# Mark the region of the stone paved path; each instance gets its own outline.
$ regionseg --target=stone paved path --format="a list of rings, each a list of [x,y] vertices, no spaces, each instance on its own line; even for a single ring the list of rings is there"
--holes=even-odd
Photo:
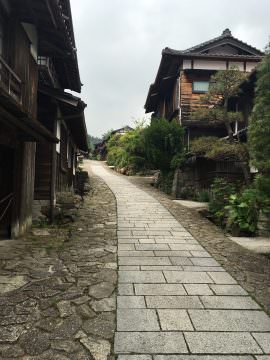
[[[199,243],[159,202],[144,191],[129,182],[127,178],[117,175],[103,167],[100,163],[92,162],[92,170],[106,182],[116,196],[118,215],[118,266],[117,331],[115,337],[114,350],[120,360],[150,360],[154,355],[154,360],[248,360],[255,359],[270,360],[270,318],[234,279],[221,267]]]

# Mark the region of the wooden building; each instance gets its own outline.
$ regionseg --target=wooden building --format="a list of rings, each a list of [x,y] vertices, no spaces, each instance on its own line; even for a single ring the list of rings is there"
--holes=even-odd
[[[208,91],[210,78],[217,70],[224,70],[235,67],[244,72],[251,72],[262,58],[263,54],[261,51],[232,36],[231,31],[227,29],[223,31],[222,35],[213,39],[183,51],[174,50],[166,47],[162,52],[162,57],[155,81],[150,87],[147,97],[145,107],[146,113],[152,113],[153,118],[164,117],[170,121],[175,117],[186,129],[186,135],[187,143],[192,139],[203,135],[210,136],[212,135],[222,137],[227,135],[226,131],[223,125],[213,125],[206,121],[193,119],[191,113],[203,106],[202,98]],[[239,106],[238,110],[248,113],[248,109],[241,109],[242,103],[236,104],[232,100],[231,107]],[[235,124],[235,131],[239,131],[238,124]],[[246,101],[243,106],[247,106]],[[245,127],[245,124],[240,125]],[[247,123],[247,117],[245,119]]]
[[[78,67],[69,0],[29,0],[25,1],[17,0],[0,0],[0,175],[0,237],[15,237],[20,235],[31,225],[34,188],[38,189],[39,177],[44,175],[39,174],[39,164],[43,155],[41,149],[47,148],[57,163],[57,158],[56,154],[60,137],[60,147],[69,154],[67,169],[72,169],[66,177],[71,184],[73,178],[74,166],[74,154],[80,149],[87,152],[86,131],[83,113],[84,104],[77,98],[70,99],[70,95],[63,94],[63,88],[80,92],[81,86]],[[46,95],[40,87],[48,80],[43,77],[48,76],[52,78],[57,73],[57,78],[54,87],[60,91],[62,97],[70,100],[60,106],[53,96],[49,96],[47,107],[44,103]],[[48,173],[51,188],[56,188],[57,169],[54,169],[54,177]],[[59,137],[60,125],[56,126],[54,120],[67,116],[61,123],[66,126]]]

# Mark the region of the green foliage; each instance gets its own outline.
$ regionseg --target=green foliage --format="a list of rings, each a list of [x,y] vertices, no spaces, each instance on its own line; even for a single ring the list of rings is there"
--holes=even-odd
[[[107,131],[102,135],[102,140],[106,140],[110,138],[111,134],[113,131],[113,129],[111,129]]]
[[[257,226],[260,210],[261,210],[266,214],[270,214],[270,197],[267,198],[264,193],[259,190],[259,182],[262,187],[266,185],[269,192],[269,183],[265,183],[263,177],[258,177],[252,186],[244,189],[237,184],[231,184],[222,179],[216,179],[212,186],[212,192],[209,207],[209,211],[214,222],[235,235],[256,235]]]
[[[243,116],[241,112],[237,112],[227,111],[224,108],[220,107],[212,107],[208,108],[201,108],[197,110],[191,114],[191,119],[196,120],[200,120],[210,122],[214,124],[220,124],[224,123],[224,121],[225,117],[226,117],[229,123],[234,123],[235,121],[239,121],[239,122],[243,121]]]
[[[231,143],[225,140],[222,140],[216,137],[201,137],[196,139],[191,142],[191,152],[198,156],[204,156],[209,159],[214,160],[224,160],[239,161],[243,161],[247,162],[249,158],[248,150],[245,144],[239,143],[237,142]]]
[[[161,170],[161,172],[166,173],[180,166],[183,161],[184,157],[183,135],[184,133],[183,128],[174,120],[169,122],[165,119],[154,119],[150,126],[146,127],[144,131],[145,147],[145,152],[148,162],[152,164],[156,168]]]
[[[107,146],[108,152],[107,159],[107,163],[114,166],[118,168],[127,168],[134,172],[138,171],[144,168],[146,163],[144,151],[144,146],[143,127],[137,127],[137,128],[122,135],[116,134],[110,137]]]
[[[269,52],[258,67],[254,107],[250,121],[249,128],[249,136],[248,138],[252,163],[259,171],[270,176],[270,54]]]
[[[248,188],[242,192],[243,193],[231,195],[229,199],[229,204],[225,208],[227,213],[227,217],[226,228],[235,235],[239,235],[242,233],[253,235],[256,233],[259,213],[258,206],[257,191],[253,188]]]
[[[97,137],[92,136],[88,134],[87,136],[88,142],[88,146],[90,150],[94,150],[95,145],[101,142],[101,139]]]
[[[226,213],[225,206],[229,205],[230,196],[236,192],[235,185],[227,182],[224,178],[216,178],[213,183],[211,187],[211,193],[209,205],[209,211],[214,221],[220,226],[224,227],[226,222]]]
[[[240,71],[235,67],[230,69],[217,71],[211,78],[209,89],[209,95],[214,96],[219,95],[224,99],[229,98],[238,94],[240,85],[244,80],[246,78],[246,74]]]
[[[232,69],[218,71],[211,77],[210,82],[208,94],[201,98],[206,107],[199,109],[192,114],[192,118],[197,120],[206,120],[210,122],[217,123],[229,124],[236,121],[236,120],[241,121],[242,119],[242,114],[239,112],[232,112],[228,111],[228,102],[229,98],[238,94],[240,84],[242,83],[246,76],[243,72],[240,71],[236,68],[230,68]]]
[[[200,202],[209,202],[210,200],[210,195],[208,190],[201,190],[197,192],[196,196],[196,200]]]

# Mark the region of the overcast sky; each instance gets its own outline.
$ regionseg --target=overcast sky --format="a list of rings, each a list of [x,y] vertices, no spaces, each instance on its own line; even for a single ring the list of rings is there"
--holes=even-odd
[[[143,108],[150,83],[154,80],[160,62],[162,49],[167,46],[175,49],[182,50],[220,35],[225,28],[230,28],[233,35],[245,42],[263,50],[269,41],[270,29],[269,23],[270,5],[270,0],[121,0],[71,0],[79,63],[83,88],[81,96],[87,104],[86,118],[88,133],[95,136],[100,136],[109,129],[121,127],[128,124],[132,125],[134,119],[140,119],[145,116]]]

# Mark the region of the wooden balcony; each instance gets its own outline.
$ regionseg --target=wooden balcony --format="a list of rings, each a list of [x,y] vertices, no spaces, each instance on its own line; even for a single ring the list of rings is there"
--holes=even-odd
[[[22,82],[20,78],[17,75],[9,66],[0,55],[0,87],[19,104],[21,105],[22,103]]]

